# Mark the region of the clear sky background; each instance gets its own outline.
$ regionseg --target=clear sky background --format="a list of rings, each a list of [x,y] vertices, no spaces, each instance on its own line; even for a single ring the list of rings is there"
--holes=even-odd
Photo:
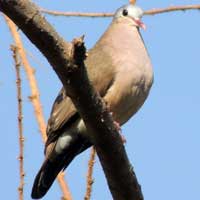
[[[130,160],[133,165],[144,194],[145,200],[177,200],[200,199],[200,110],[200,23],[200,11],[188,11],[186,12],[175,12],[152,16],[145,16],[143,20],[147,26],[147,30],[141,32],[153,63],[155,77],[154,84],[148,99],[140,111],[121,129],[127,140],[126,149]],[[0,150],[1,154],[0,177],[1,199],[13,200],[18,198],[17,188],[19,183],[18,144],[17,111],[15,76],[15,71],[9,45],[13,42],[2,15],[0,21],[0,105],[1,139]],[[24,190],[25,200],[29,200],[33,181],[36,174],[43,160],[43,146],[34,115],[32,105],[28,99],[30,91],[26,75],[22,71],[23,83],[23,105],[25,148],[25,183]],[[75,37],[85,34],[85,40],[87,48],[91,48],[109,25],[111,18],[54,17],[46,15],[47,19],[66,40],[70,41]],[[60,82],[46,60],[36,48],[28,41],[26,37],[22,34],[25,47],[31,64],[36,70],[36,75],[39,85],[44,112],[46,121],[48,119],[52,104],[61,86]],[[39,0],[33,0],[36,4],[47,9],[65,11],[112,12],[122,5],[128,2],[124,0],[87,0],[83,1],[79,0],[67,1],[61,0],[57,1]],[[75,159],[67,169],[66,177],[74,199],[81,200],[85,194],[87,166],[89,151],[86,151]],[[94,177],[95,181],[93,187],[92,200],[111,200],[112,198],[108,189],[100,163],[97,157],[95,165]],[[193,4],[200,3],[196,0],[184,0],[150,1],[138,0],[138,3],[144,10],[172,5]],[[58,184],[54,183],[44,200],[60,199],[61,194]]]

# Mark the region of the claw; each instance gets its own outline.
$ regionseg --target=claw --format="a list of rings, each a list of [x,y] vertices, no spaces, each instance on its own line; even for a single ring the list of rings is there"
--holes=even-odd
[[[114,121],[114,123],[116,127],[120,134],[122,142],[123,142],[123,144],[127,142],[125,137],[126,136],[122,135],[122,130],[120,124],[116,121]]]
[[[124,145],[127,141],[124,135],[121,134],[120,137],[121,135],[121,139],[122,141]]]
[[[119,123],[115,121],[114,122],[114,123],[117,129],[120,133],[121,135],[121,127]]]

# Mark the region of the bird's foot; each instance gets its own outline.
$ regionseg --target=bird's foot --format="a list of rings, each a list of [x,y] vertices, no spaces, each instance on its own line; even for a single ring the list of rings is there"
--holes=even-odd
[[[126,142],[127,142],[125,136],[121,134],[120,137],[121,135],[121,139],[124,145]]]
[[[120,124],[116,121],[114,121],[114,124],[121,135],[122,132]]]
[[[122,134],[122,130],[120,124],[116,121],[114,121],[114,123],[116,127],[120,134],[121,139],[123,143],[126,143],[126,139],[124,135]]]
[[[120,124],[116,121],[114,121],[114,125],[115,125],[119,133],[120,133],[121,139],[123,143],[123,144],[127,142],[125,137],[122,133],[122,130]],[[111,116],[113,116],[113,112],[110,112]]]

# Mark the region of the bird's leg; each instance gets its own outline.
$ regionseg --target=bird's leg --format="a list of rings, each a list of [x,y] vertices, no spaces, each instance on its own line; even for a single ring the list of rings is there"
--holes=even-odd
[[[122,133],[121,127],[119,123],[118,122],[114,120],[114,125],[115,123],[115,126],[120,134],[122,142],[124,143],[122,144],[126,143],[126,139],[124,135]],[[105,103],[109,111],[110,110],[111,110],[109,105],[107,101],[105,101]],[[114,119],[113,117],[113,113],[114,112],[110,111],[110,114],[112,117]]]
[[[120,124],[116,121],[114,121],[114,123],[116,127],[120,134],[122,134],[122,132]]]
[[[126,139],[124,135],[122,134],[122,130],[120,124],[118,122],[114,120],[114,122],[115,126],[120,134],[122,142],[125,143],[126,143]],[[113,117],[113,112],[111,112],[110,113]]]

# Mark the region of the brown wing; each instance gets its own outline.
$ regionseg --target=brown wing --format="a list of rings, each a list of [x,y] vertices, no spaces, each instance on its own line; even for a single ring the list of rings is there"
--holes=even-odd
[[[76,109],[71,100],[66,94],[64,88],[62,88],[59,93],[53,105],[50,117],[48,121],[47,130],[47,137],[46,146],[52,142],[52,141],[56,140],[59,135],[60,134],[58,130],[62,129],[66,124],[79,116]]]
[[[94,48],[89,51],[88,56],[85,62],[86,64],[89,78],[95,88],[99,93],[102,97],[106,94],[106,92],[113,82],[115,73],[114,70],[115,70],[113,66],[111,60],[112,62],[111,56],[102,48],[103,42],[99,43]],[[50,117],[48,121],[47,130],[47,134],[48,138],[46,144],[46,146],[57,139],[62,132],[62,129],[67,127],[77,119],[80,117],[76,109],[71,100],[66,94],[64,88],[62,88],[55,101],[53,105],[53,106]]]
[[[70,98],[67,96],[65,91],[64,88],[62,88],[59,93],[57,97],[54,102],[49,120],[48,121],[47,131],[47,135],[49,138],[49,134],[63,127],[64,124],[77,112]]]

